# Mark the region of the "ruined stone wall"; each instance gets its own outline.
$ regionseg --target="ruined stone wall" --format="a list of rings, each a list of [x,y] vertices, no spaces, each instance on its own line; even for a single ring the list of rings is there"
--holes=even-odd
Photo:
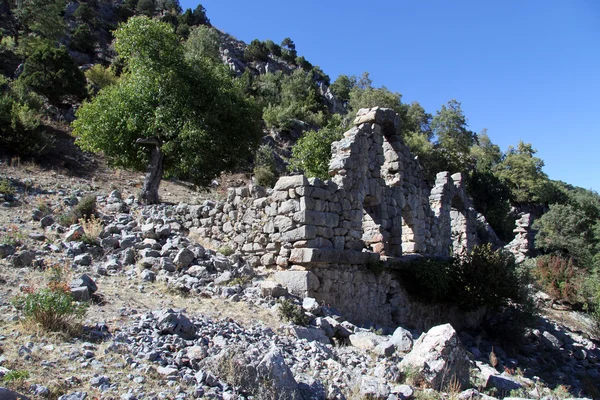
[[[449,256],[470,250],[477,241],[477,225],[478,215],[465,191],[461,175],[439,172],[431,192],[425,182],[421,165],[409,151],[398,134],[399,116],[392,110],[374,108],[360,110],[355,121],[355,126],[346,132],[341,140],[333,144],[330,165],[331,180],[309,179],[301,175],[280,178],[273,189],[266,190],[257,186],[229,189],[227,198],[218,202],[208,201],[199,206],[179,205],[176,211],[185,228],[216,248],[227,246],[242,253],[251,266],[279,267],[275,278],[298,295],[316,297],[320,302],[330,303],[358,323],[402,324],[423,329],[434,324],[452,322],[458,326],[468,324],[457,310],[443,306],[431,307],[411,302],[398,280],[390,272],[375,276],[363,265],[382,259],[392,259],[408,255]]]
[[[398,257],[409,254],[448,256],[470,249],[476,242],[476,227],[477,215],[465,190],[460,174],[439,173],[431,193],[424,180],[422,167],[404,144],[398,133],[399,118],[393,110],[374,108],[360,110],[355,121],[355,126],[344,134],[343,139],[333,144],[330,166],[331,180],[309,179],[301,175],[280,178],[273,189],[266,191],[259,187],[230,189],[226,200],[219,202],[207,202],[201,206],[181,206],[177,212],[185,221],[186,227],[217,246],[226,245],[247,255],[253,265],[288,267],[292,265],[314,266],[335,263],[362,264],[371,259]]]

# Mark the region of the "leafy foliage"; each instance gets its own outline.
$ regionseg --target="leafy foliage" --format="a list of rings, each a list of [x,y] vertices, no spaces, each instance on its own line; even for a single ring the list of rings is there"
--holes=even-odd
[[[192,29],[186,42],[185,43],[185,57],[190,60],[202,58],[205,58],[216,63],[220,63],[219,42],[219,37],[215,29],[206,25],[201,25]]]
[[[147,165],[149,153],[135,144],[136,139],[157,137],[162,143],[161,149],[165,158],[165,173],[203,185],[223,170],[230,170],[250,155],[260,134],[257,111],[251,101],[244,96],[240,87],[230,76],[225,67],[208,62],[202,58],[185,59],[183,47],[168,24],[142,17],[131,18],[115,32],[117,51],[127,64],[127,72],[116,84],[103,89],[93,101],[85,104],[77,111],[78,118],[74,124],[74,132],[78,137],[77,142],[85,149],[104,152],[114,165],[142,169]]]
[[[253,39],[248,46],[244,51],[244,59],[247,61],[268,61],[269,50],[264,43],[257,39]]]
[[[40,325],[45,329],[51,331],[55,331],[72,332],[76,324],[80,322],[85,314],[87,307],[83,304],[78,304],[73,301],[73,297],[67,285],[65,284],[54,284],[44,288],[36,290],[31,288],[26,289],[25,293],[16,297],[13,301],[14,305],[23,312],[26,319]]]
[[[285,130],[290,130],[296,121],[302,121],[318,127],[324,125],[326,109],[321,101],[316,83],[309,74],[299,68],[290,75],[284,75],[280,72],[273,74],[266,74],[259,77],[255,82],[254,90],[260,104],[264,105],[263,118],[267,127]]]
[[[526,277],[519,274],[512,256],[506,254],[501,251],[493,251],[490,244],[475,247],[471,253],[465,254],[448,261],[425,259],[399,266],[399,274],[407,289],[410,293],[425,302],[446,302],[453,303],[463,310],[474,310],[480,307],[485,307],[491,310],[497,310],[507,305],[510,300],[517,302],[523,302],[527,299],[526,286]]]
[[[543,202],[547,200],[548,192],[550,188],[547,176],[542,170],[544,163],[540,158],[532,156],[536,153],[531,144],[527,144],[521,141],[516,148],[510,147],[509,148],[504,159],[495,169],[495,174],[511,189],[513,200],[519,203],[524,203]]]
[[[9,84],[7,80],[4,85],[0,85],[0,146],[6,150],[11,151],[16,154],[27,155],[33,155],[40,154],[46,145],[48,141],[42,136],[39,128],[41,124],[41,114],[39,111],[41,104],[39,97],[26,88],[19,82],[13,82]]]
[[[54,104],[58,104],[64,96],[72,95],[78,99],[82,99],[86,97],[85,80],[84,74],[78,68],[74,61],[70,56],[66,48],[62,46],[57,48],[46,42],[44,42],[26,59],[22,75],[19,78],[23,83],[32,89],[45,96]]]
[[[94,49],[95,38],[88,24],[81,24],[74,30],[72,38],[71,47],[75,50],[85,53],[92,53]]]
[[[14,11],[15,15],[20,26],[21,33],[25,36],[33,36],[47,40],[53,43],[57,42],[65,30],[65,23],[61,15],[65,7],[65,2],[62,0],[22,0]]]
[[[334,121],[318,131],[314,130],[307,131],[303,135],[292,148],[292,156],[289,161],[289,169],[293,171],[299,171],[310,177],[318,177],[322,179],[328,179],[329,163],[331,156],[331,146],[334,141],[340,140],[343,136],[340,126]]]
[[[94,66],[84,72],[85,76],[92,84],[96,86],[100,89],[107,87],[116,83],[118,79],[115,74],[112,68],[108,67],[108,69],[100,64],[95,64]]]
[[[299,305],[298,305],[287,299],[279,301],[279,306],[278,311],[280,318],[288,322],[290,322],[296,325],[305,326],[309,323],[308,318],[304,312],[303,308]]]

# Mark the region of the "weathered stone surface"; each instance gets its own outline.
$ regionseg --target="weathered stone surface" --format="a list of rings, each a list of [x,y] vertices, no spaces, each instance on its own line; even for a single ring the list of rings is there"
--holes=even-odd
[[[319,281],[316,275],[309,271],[279,271],[274,274],[273,279],[277,282],[286,287],[289,292],[299,296],[306,296],[312,291],[319,287]]]
[[[389,340],[395,347],[397,351],[406,353],[411,351],[413,344],[413,338],[411,333],[407,330],[399,326],[394,332],[392,336]]]
[[[157,323],[157,327],[161,332],[169,334],[176,334],[185,339],[193,339],[196,334],[196,328],[192,322],[183,314],[180,312],[176,312],[170,309],[168,309],[156,313]]]
[[[84,228],[80,225],[72,225],[65,235],[65,241],[68,241],[66,242],[81,240],[81,239],[85,233]]]
[[[77,287],[86,286],[89,290],[90,293],[95,293],[97,290],[97,286],[93,279],[86,274],[82,274],[81,276],[77,278],[72,280],[70,283],[70,287]]]
[[[315,328],[305,327],[293,325],[289,327],[290,333],[294,336],[300,339],[305,339],[310,342],[315,341],[325,344],[329,344],[331,343],[328,337],[323,330]]]
[[[23,395],[17,392],[10,390],[6,388],[0,387],[0,399],[5,400],[29,400],[29,397]]]
[[[461,343],[455,330],[449,323],[431,328],[428,332],[420,337],[413,345],[413,350],[400,362],[400,369],[404,370],[408,368],[416,368],[420,376],[433,388],[440,390],[446,386],[451,380],[455,379],[460,384],[462,388],[466,388],[469,381],[469,362],[466,351]]]
[[[20,268],[27,267],[31,266],[35,258],[35,253],[30,250],[22,250],[14,253],[11,258],[11,263],[13,267]]]
[[[374,351],[375,347],[382,343],[386,341],[386,339],[372,332],[359,332],[349,336],[350,343],[354,346],[362,350],[369,351]]]
[[[390,393],[390,389],[385,379],[368,376],[361,377],[360,386],[360,392],[361,398],[370,399],[374,399],[383,400],[387,399]]]
[[[88,286],[81,286],[79,287],[72,287],[71,289],[71,293],[75,301],[85,302],[90,301],[91,297]]]
[[[185,268],[189,267],[191,263],[194,259],[195,258],[195,254],[190,250],[186,248],[184,248],[179,251],[176,255],[173,261],[175,265],[179,268]]]
[[[291,371],[285,362],[284,358],[279,348],[273,346],[260,362],[256,368],[258,377],[264,381],[269,382],[274,393],[277,393],[277,398],[284,400],[295,400],[301,398],[297,383]]]

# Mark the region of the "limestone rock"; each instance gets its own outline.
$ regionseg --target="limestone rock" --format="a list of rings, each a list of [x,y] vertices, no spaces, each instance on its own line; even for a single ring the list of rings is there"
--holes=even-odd
[[[397,351],[406,353],[411,351],[413,344],[413,338],[411,333],[407,330],[399,326],[394,332],[392,336],[389,340],[392,344],[393,343]]]
[[[374,351],[375,347],[381,344],[386,341],[384,338],[371,332],[359,332],[349,336],[349,340],[353,346],[366,351]]]
[[[183,313],[174,311],[169,309],[158,312],[156,315],[157,319],[157,328],[164,334],[176,334],[185,339],[193,339],[196,334],[196,327]]]
[[[287,400],[293,400],[301,398],[297,383],[291,371],[285,362],[284,358],[279,348],[273,346],[256,367],[258,378],[265,382],[269,382],[274,393],[276,393],[278,399]]]
[[[451,380],[456,379],[463,389],[469,384],[469,361],[465,349],[460,341],[456,332],[450,324],[444,324],[432,328],[415,342],[412,351],[400,362],[400,369],[404,371],[409,368],[416,369],[425,382],[435,389],[440,390],[446,386]]]

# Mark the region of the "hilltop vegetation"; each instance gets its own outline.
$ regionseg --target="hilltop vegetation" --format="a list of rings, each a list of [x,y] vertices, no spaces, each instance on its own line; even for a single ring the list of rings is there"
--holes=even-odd
[[[382,87],[374,87],[367,72],[360,77],[340,75],[333,83],[323,70],[299,54],[291,37],[280,42],[255,40],[247,45],[212,27],[203,6],[183,11],[177,0],[126,0],[123,4],[99,1],[23,0],[12,5],[2,4],[0,59],[3,69],[0,78],[0,146],[10,155],[36,157],[53,151],[51,130],[71,131],[71,122],[84,149],[102,152],[115,165],[145,170],[151,158],[152,147],[135,145],[137,139],[155,139],[164,160],[164,170],[167,176],[204,184],[223,171],[252,171],[262,184],[272,184],[278,175],[291,171],[327,179],[330,144],[341,137],[359,108],[377,106],[394,109],[401,117],[400,134],[425,168],[425,177],[431,184],[437,171],[463,172],[476,209],[483,214],[500,238],[507,242],[512,238],[515,218],[523,211],[535,215],[537,232],[535,272],[542,287],[558,299],[577,303],[598,314],[600,307],[600,197],[593,191],[550,180],[543,170],[544,163],[531,143],[521,142],[503,152],[485,131],[473,133],[459,101],[451,99],[432,114],[417,102],[403,103],[401,94]],[[140,26],[150,26],[154,36],[139,35]],[[144,39],[150,38],[161,47],[144,47]]]

